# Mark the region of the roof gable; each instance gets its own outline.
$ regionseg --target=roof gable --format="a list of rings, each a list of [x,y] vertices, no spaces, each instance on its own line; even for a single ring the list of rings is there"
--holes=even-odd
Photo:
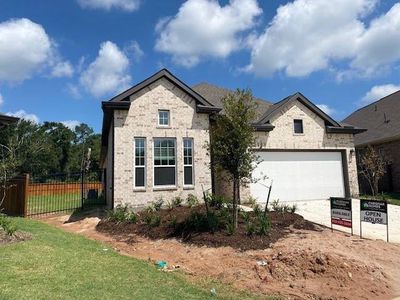
[[[355,136],[355,145],[363,145],[383,142],[398,139],[400,139],[400,90],[399,90],[379,100],[359,109],[344,119],[344,122],[356,126],[368,129],[368,131]]]
[[[283,108],[287,107],[296,101],[298,101],[301,103],[317,115],[324,120],[327,126],[341,127],[341,125],[329,116],[309,100],[303,95],[298,92],[285,98],[271,106],[258,121],[257,123],[265,124],[269,122],[271,118],[272,118],[281,112]]]
[[[206,107],[212,107],[213,105],[199,94],[192,89],[166,69],[162,69],[153,75],[144,80],[118,95],[110,99],[109,102],[129,101],[129,97],[147,87],[161,78],[165,78],[185,92],[193,98],[194,98],[197,104]]]

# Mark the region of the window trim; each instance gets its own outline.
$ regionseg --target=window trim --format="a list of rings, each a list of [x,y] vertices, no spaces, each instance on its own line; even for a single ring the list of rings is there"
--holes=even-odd
[[[177,187],[177,138],[175,137],[154,137],[153,140],[153,149],[152,153],[153,155],[152,160],[153,168],[153,189],[156,190],[161,190],[165,189],[167,190],[172,189],[176,189]],[[175,184],[173,185],[156,185],[155,182],[155,168],[158,167],[173,167],[170,165],[155,165],[155,157],[154,153],[155,149],[155,141],[157,140],[173,140],[174,142],[174,149],[175,165],[173,166],[175,169],[174,176],[174,180]]]
[[[166,109],[159,109],[157,115],[157,126],[165,128],[169,128],[171,125],[171,121],[170,110]],[[160,113],[162,112],[167,112],[168,114],[168,124],[160,124]]]
[[[147,142],[146,137],[141,137],[137,136],[139,137],[134,137],[134,144],[133,163],[134,167],[133,174],[133,186],[135,190],[145,190],[147,186]],[[136,163],[136,140],[138,139],[142,139],[144,142],[144,165],[142,166],[137,166]],[[142,186],[136,186],[136,168],[143,168],[144,170],[144,185]]]
[[[303,119],[293,119],[293,131],[294,135],[304,135],[304,124]],[[295,127],[296,121],[300,121],[301,123],[302,132],[296,132],[296,128]]]
[[[195,185],[195,181],[194,162],[194,138],[190,137],[186,137],[182,139],[182,152],[183,170],[183,174],[182,179],[184,189],[185,188],[193,188]],[[185,140],[190,140],[191,142],[192,156],[191,154],[192,159],[192,163],[191,165],[185,164],[185,159],[184,152],[185,148],[184,146]],[[185,167],[192,167],[192,184],[185,184]]]

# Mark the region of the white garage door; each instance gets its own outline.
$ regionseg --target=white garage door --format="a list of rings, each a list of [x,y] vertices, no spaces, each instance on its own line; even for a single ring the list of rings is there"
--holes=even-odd
[[[281,201],[316,200],[327,199],[330,197],[345,197],[344,181],[341,152],[258,152],[257,154],[262,162],[258,164],[256,168],[253,172],[253,178],[258,179],[268,177],[250,185],[250,190],[253,197],[257,198],[259,202],[265,202],[267,197],[267,186],[273,181],[270,201],[277,199]]]

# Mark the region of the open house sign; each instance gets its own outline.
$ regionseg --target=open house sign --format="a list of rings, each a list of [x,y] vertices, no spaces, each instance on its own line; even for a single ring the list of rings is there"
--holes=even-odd
[[[362,222],[366,222],[374,224],[379,224],[386,225],[387,229],[387,239],[389,242],[388,227],[388,210],[387,201],[370,200],[366,200],[362,199],[360,201],[360,237],[362,237]]]

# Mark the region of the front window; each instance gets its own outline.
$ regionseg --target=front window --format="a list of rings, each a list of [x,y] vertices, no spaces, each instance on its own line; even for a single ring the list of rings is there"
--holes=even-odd
[[[158,113],[158,125],[161,126],[169,126],[170,124],[170,114],[168,110],[159,110]]]
[[[294,122],[294,133],[297,134],[302,134],[304,133],[303,126],[303,120],[299,119],[295,119]]]
[[[193,139],[184,139],[183,142],[183,150],[184,170],[184,185],[193,185]]]
[[[145,157],[146,151],[145,142],[145,138],[135,138],[134,142],[135,144],[135,176],[135,187],[144,187],[145,185]]]
[[[163,139],[154,139],[154,186],[176,186],[176,139],[171,139],[165,138]]]

